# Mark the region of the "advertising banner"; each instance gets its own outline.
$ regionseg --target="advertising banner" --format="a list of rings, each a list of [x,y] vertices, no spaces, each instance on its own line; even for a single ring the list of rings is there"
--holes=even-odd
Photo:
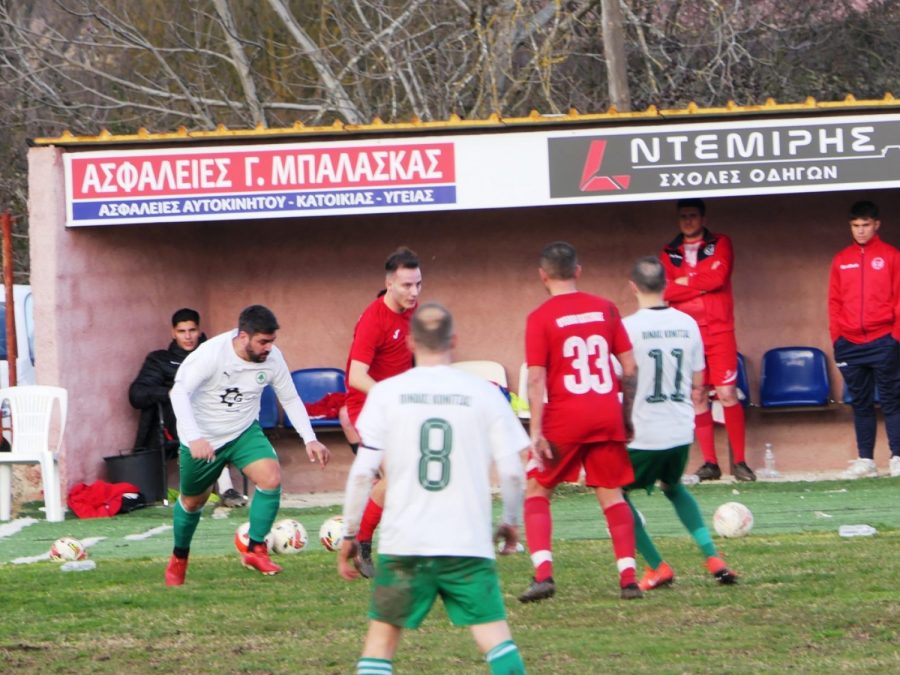
[[[198,221],[520,207],[704,197],[812,192],[900,186],[900,115],[855,114],[851,116],[745,120],[724,122],[701,119],[689,123],[595,127],[577,126],[566,129],[449,134],[401,140],[381,138],[366,141],[286,142],[278,144],[71,152],[65,154],[67,226]]]

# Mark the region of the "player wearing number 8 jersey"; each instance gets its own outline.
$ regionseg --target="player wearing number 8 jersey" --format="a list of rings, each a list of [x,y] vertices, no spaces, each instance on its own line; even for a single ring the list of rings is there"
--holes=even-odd
[[[640,597],[635,575],[633,517],[620,489],[634,479],[625,444],[631,433],[630,419],[636,376],[632,347],[616,306],[606,299],[578,291],[576,282],[581,272],[573,246],[564,242],[554,242],[545,247],[540,257],[539,276],[551,297],[528,316],[526,328],[526,353],[532,448],[529,457],[525,507],[526,537],[535,571],[532,584],[519,598],[522,603],[550,598],[554,593],[550,499],[558,483],[577,481],[583,467],[587,486],[594,488],[610,531],[619,574],[622,598]],[[623,369],[620,403],[620,384],[614,373],[611,358],[615,354]]]
[[[444,307],[432,303],[423,305],[412,317],[409,343],[416,356],[417,367],[373,385],[356,425],[363,441],[348,477],[344,503],[345,535],[337,564],[341,576],[350,580],[358,575],[351,562],[356,544],[354,539],[375,472],[383,465],[389,477],[369,614],[371,623],[357,673],[390,673],[391,661],[403,628],[417,628],[439,594],[453,624],[469,626],[493,673],[524,674],[524,666],[506,624],[504,606],[495,569],[491,530],[490,468],[495,464],[503,498],[503,524],[499,530],[506,542],[505,551],[515,550],[524,479],[520,452],[528,447],[528,438],[504,397],[493,384],[451,367],[451,350],[454,344],[452,317]]]

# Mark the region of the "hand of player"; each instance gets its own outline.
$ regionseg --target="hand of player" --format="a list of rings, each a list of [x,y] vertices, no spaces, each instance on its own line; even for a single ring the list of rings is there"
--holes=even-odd
[[[554,457],[554,453],[552,447],[545,437],[541,436],[534,440],[533,441],[533,449],[535,454],[538,458],[552,460]]]
[[[516,553],[519,539],[518,534],[518,527],[506,524],[502,524],[496,528],[493,541],[498,542],[502,541],[504,545],[499,551],[500,555],[508,555]]]
[[[626,419],[624,424],[625,428],[625,437],[626,443],[631,442],[634,438],[634,427],[632,422],[630,419]]]
[[[215,451],[210,443],[205,439],[200,438],[190,442],[188,445],[192,458],[198,460],[203,460],[211,463],[215,457]]]
[[[309,443],[305,444],[306,451],[309,458],[310,462],[318,462],[321,466],[323,470],[330,459],[330,452],[325,445],[318,441],[312,441]]]
[[[354,580],[361,575],[354,565],[353,560],[357,554],[358,550],[358,545],[355,538],[347,538],[345,537],[342,542],[341,547],[338,553],[337,567],[339,575],[346,580],[350,581]]]

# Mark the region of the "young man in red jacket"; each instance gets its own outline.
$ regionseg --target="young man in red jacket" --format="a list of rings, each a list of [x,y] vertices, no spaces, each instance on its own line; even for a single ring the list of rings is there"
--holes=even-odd
[[[702,199],[682,199],[676,203],[681,234],[664,247],[660,258],[665,268],[667,284],[664,297],[669,305],[690,315],[699,325],[703,342],[707,368],[707,387],[713,386],[723,407],[726,429],[734,458],[733,477],[741,481],[755,481],[756,476],[745,460],[745,416],[737,394],[738,357],[734,326],[731,276],[733,265],[733,251],[730,238],[725,235],[710,232],[706,227],[705,204]],[[714,480],[721,477],[714,442],[714,427],[708,397],[704,397],[695,408],[695,435],[705,461],[696,473],[700,480]]]
[[[900,337],[900,251],[881,240],[877,233],[880,227],[878,206],[868,200],[853,203],[849,213],[849,222],[853,243],[835,256],[831,266],[829,293],[829,321],[835,361],[843,376],[852,399],[858,455],[845,474],[845,478],[878,477],[874,454],[877,419],[874,406],[875,390],[877,386],[891,453],[890,476],[900,476],[900,346],[897,341]]]

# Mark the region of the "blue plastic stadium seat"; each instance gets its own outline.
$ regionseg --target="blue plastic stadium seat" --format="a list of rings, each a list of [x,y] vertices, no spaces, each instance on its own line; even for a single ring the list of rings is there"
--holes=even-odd
[[[816,407],[826,406],[829,402],[830,389],[826,356],[820,349],[811,347],[783,347],[767,351],[763,357],[760,388],[760,403],[763,408]]]
[[[276,395],[271,385],[264,387],[261,397],[261,401],[259,419],[260,424],[263,429],[270,429],[278,427],[279,413]]]
[[[301,398],[305,404],[311,404],[320,401],[327,395],[333,393],[346,393],[345,372],[338,368],[323,367],[325,368],[312,368],[296,370],[291,373],[294,384]],[[327,418],[312,419],[311,422],[314,429],[340,428],[340,421],[336,416]],[[285,416],[284,426],[291,428],[290,420]]]

